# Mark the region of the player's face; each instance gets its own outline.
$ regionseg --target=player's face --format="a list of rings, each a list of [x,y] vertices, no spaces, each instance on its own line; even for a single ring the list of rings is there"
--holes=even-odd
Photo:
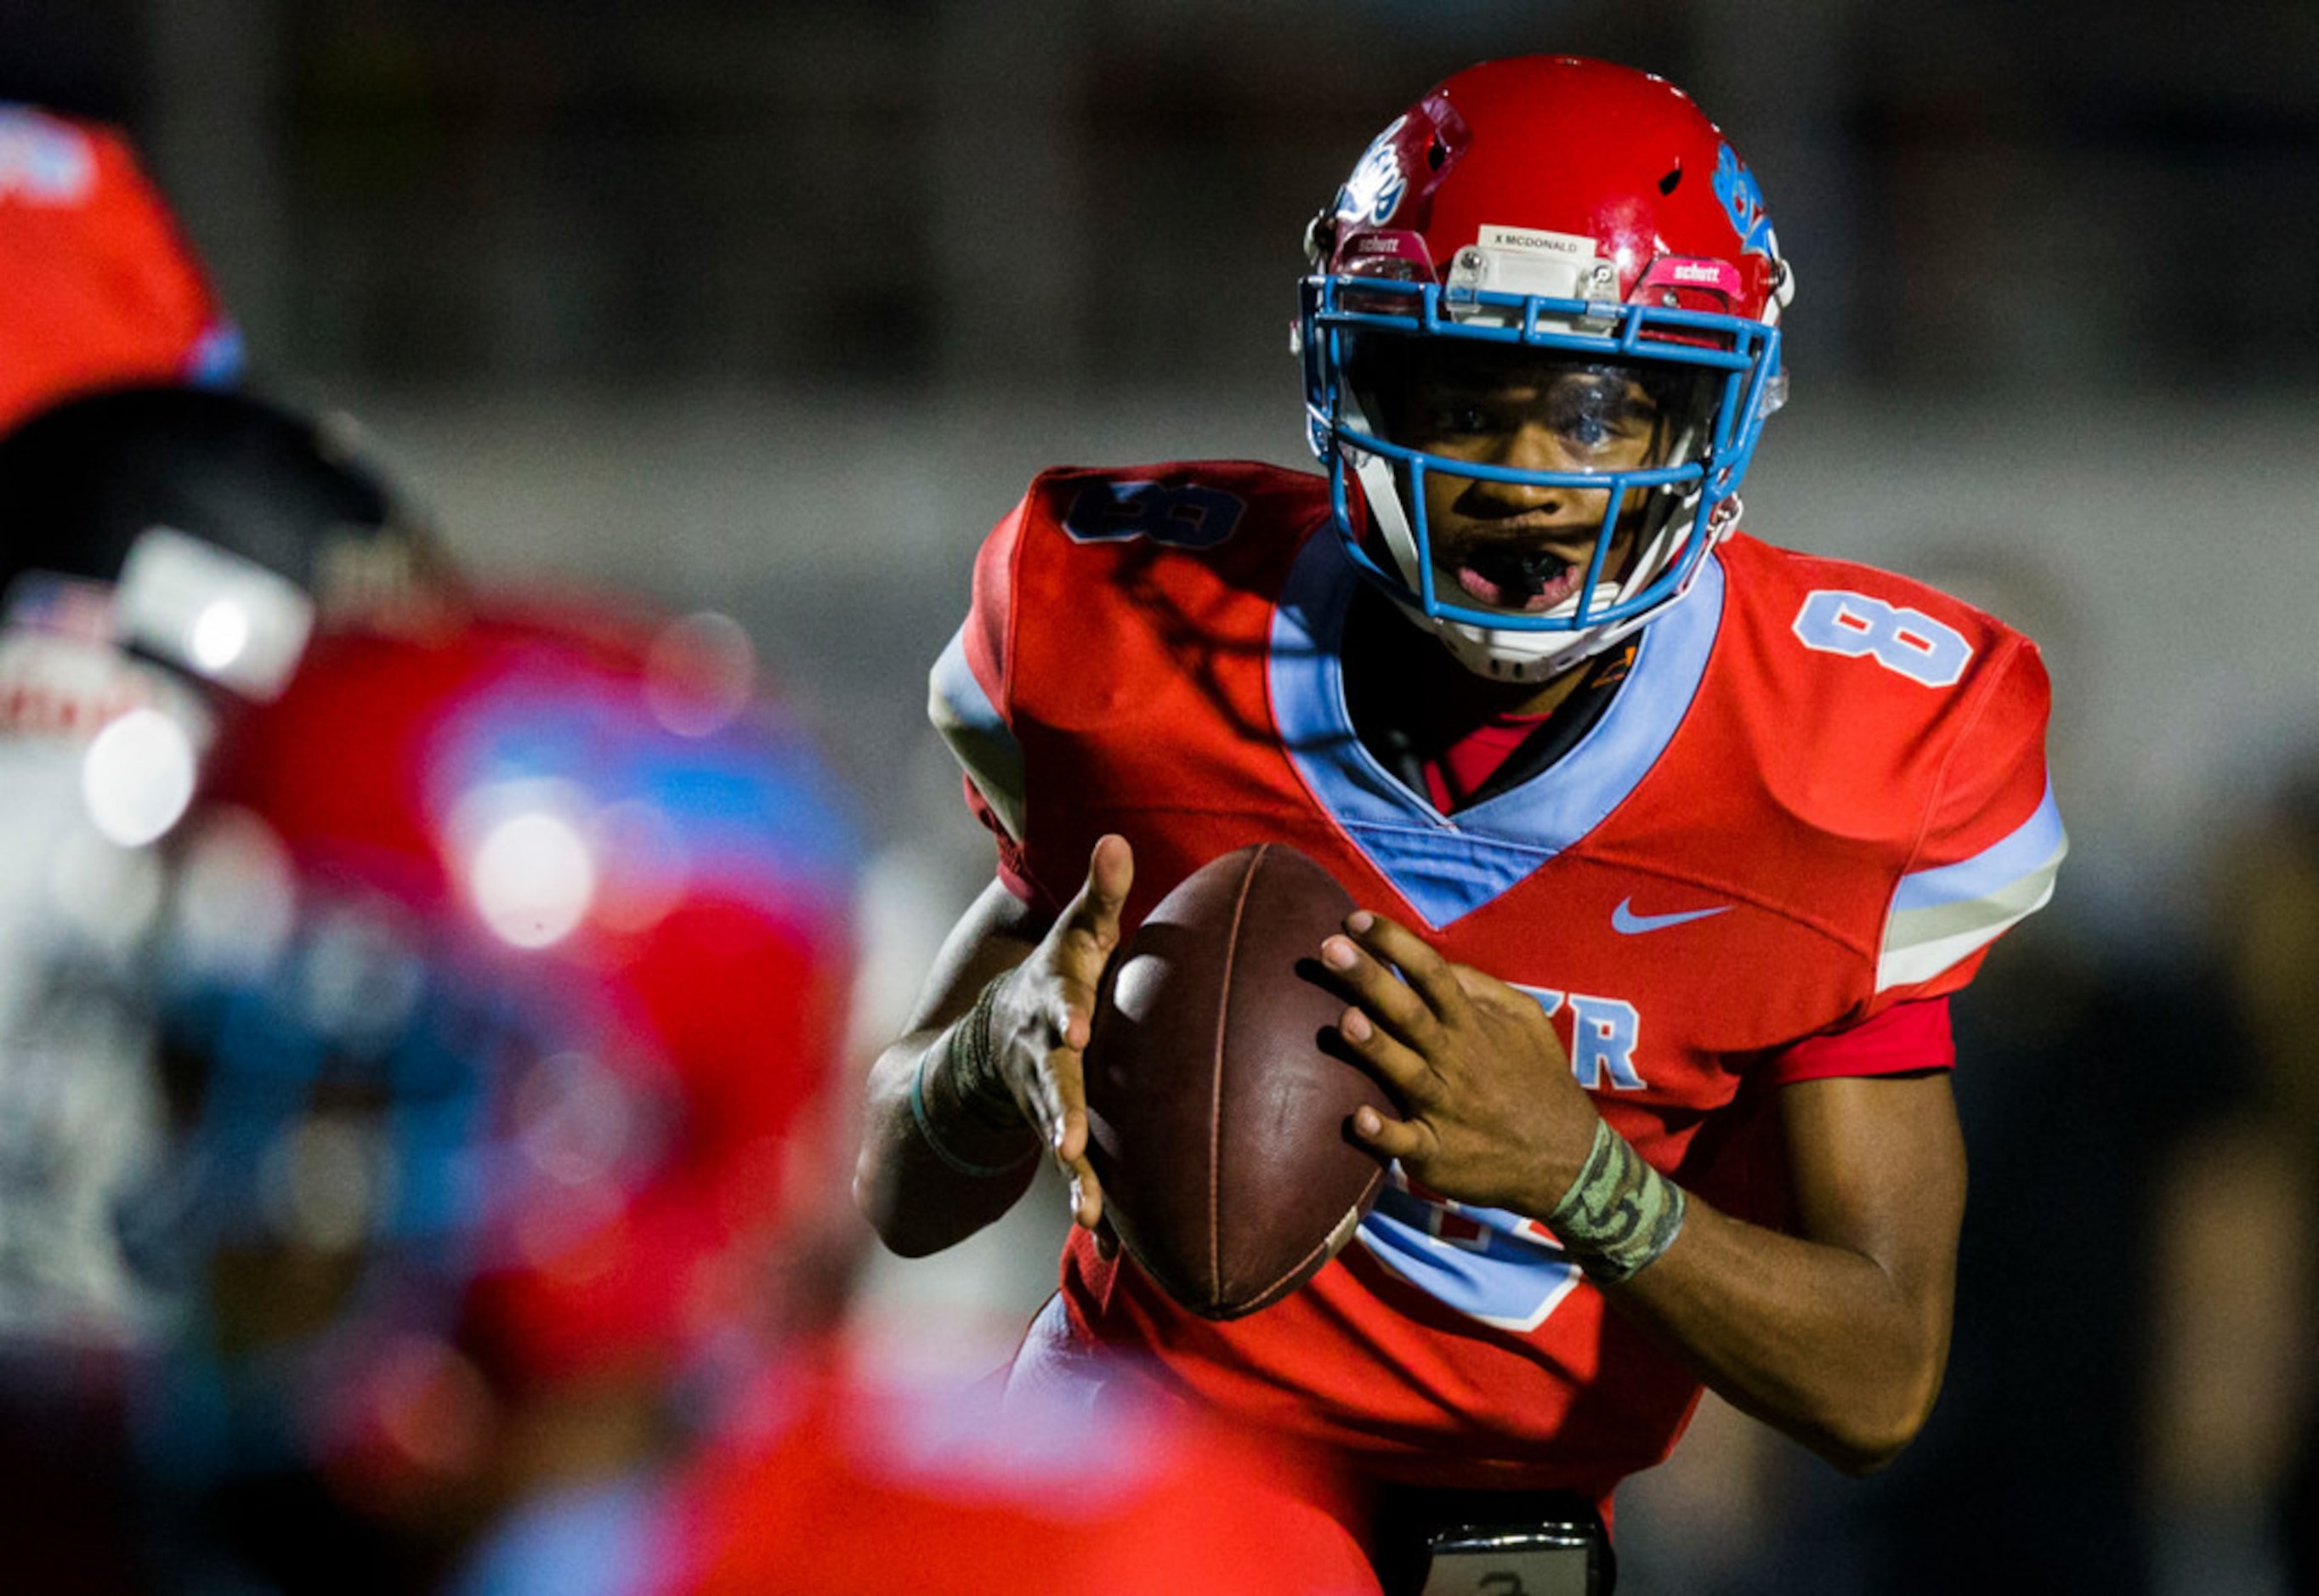
[[[1674,428],[1665,381],[1647,384],[1638,369],[1543,357],[1530,352],[1484,350],[1448,353],[1411,362],[1385,406],[1391,440],[1437,457],[1421,490],[1437,591],[1457,603],[1514,613],[1544,613],[1570,599],[1584,581],[1608,509],[1609,490],[1458,474],[1441,461],[1528,472],[1601,474],[1665,464]],[[1623,514],[1599,577],[1608,582],[1625,574],[1635,543],[1634,516]],[[1635,490],[1626,509],[1638,509],[1647,494]]]

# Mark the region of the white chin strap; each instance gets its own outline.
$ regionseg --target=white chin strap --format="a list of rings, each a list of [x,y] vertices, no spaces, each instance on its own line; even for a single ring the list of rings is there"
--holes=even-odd
[[[1575,631],[1524,631],[1485,627],[1430,617],[1396,595],[1395,602],[1409,618],[1433,634],[1458,663],[1478,676],[1513,682],[1540,681],[1553,677],[1604,650],[1648,617]],[[1597,598],[1613,595],[1616,589],[1607,583],[1597,586]],[[1566,602],[1575,607],[1575,596]]]

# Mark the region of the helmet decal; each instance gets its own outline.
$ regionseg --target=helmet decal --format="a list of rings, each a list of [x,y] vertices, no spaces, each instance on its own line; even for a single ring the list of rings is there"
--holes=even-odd
[[[87,133],[66,121],[23,104],[0,108],[0,198],[19,198],[34,203],[61,205],[79,203],[95,189],[98,156]]]
[[[1363,219],[1372,225],[1382,225],[1392,217],[1407,190],[1407,180],[1399,157],[1398,138],[1410,120],[1406,114],[1395,119],[1370,145],[1339,193],[1335,213],[1342,219]]]
[[[1775,237],[1759,185],[1734,150],[1727,143],[1719,149],[1712,189],[1740,239],[1743,251],[1779,259]]]

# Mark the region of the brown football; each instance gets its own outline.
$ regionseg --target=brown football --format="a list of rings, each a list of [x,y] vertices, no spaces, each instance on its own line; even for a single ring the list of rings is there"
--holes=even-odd
[[[1092,1160],[1113,1226],[1131,1257],[1179,1303],[1208,1319],[1233,1319],[1275,1303],[1308,1279],[1349,1240],[1376,1196],[1385,1165],[1350,1136],[1350,1115],[1363,1103],[1391,1113],[1384,1089],[1360,1066],[1322,1050],[1347,1003],[1322,980],[1317,949],[1354,907],[1349,894],[1322,867],[1291,847],[1269,843],[1241,849],[1204,865],[1166,895],[1127,942],[1098,1004],[1085,1058]]]

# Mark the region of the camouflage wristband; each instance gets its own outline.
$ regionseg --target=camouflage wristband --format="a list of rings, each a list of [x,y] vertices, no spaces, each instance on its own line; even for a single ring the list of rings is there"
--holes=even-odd
[[[1644,1161],[1629,1142],[1599,1120],[1591,1150],[1575,1180],[1547,1218],[1548,1226],[1592,1280],[1606,1285],[1624,1282],[1662,1255],[1677,1237],[1685,1217],[1686,1199],[1683,1189]]]

